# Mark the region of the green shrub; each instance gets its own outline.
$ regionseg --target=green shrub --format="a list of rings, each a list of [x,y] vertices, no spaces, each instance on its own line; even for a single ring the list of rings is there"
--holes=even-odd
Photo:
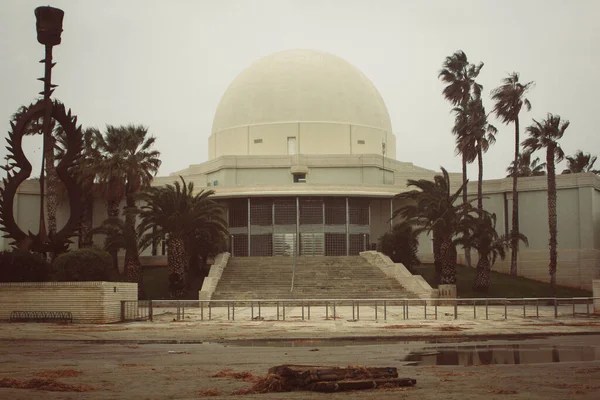
[[[0,252],[0,281],[5,282],[43,282],[49,280],[50,269],[49,265],[40,254],[30,252],[21,250],[15,250],[11,251],[4,251]]]
[[[111,256],[106,252],[102,250],[94,248],[84,248],[59,255],[54,262],[52,268],[52,277],[54,281],[110,281],[113,274],[111,273],[112,265]]]
[[[420,265],[420,261],[417,254],[419,245],[418,236],[412,225],[405,221],[398,224],[394,225],[393,230],[384,234],[383,236],[379,238],[378,251],[389,256],[394,263],[401,263],[412,273],[415,267]]]

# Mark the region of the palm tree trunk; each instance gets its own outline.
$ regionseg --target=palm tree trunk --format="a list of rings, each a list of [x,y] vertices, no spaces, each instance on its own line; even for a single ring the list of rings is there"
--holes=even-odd
[[[477,207],[479,211],[483,211],[483,197],[482,193],[483,171],[483,161],[481,143],[478,143],[478,182]]]
[[[456,273],[457,253],[455,245],[452,242],[452,238],[448,236],[443,238],[440,245],[440,253],[442,261],[441,280],[441,284],[456,284]]]
[[[183,238],[179,237],[172,237],[168,239],[167,246],[167,258],[169,270],[169,274],[170,290],[172,297],[181,297],[185,292],[186,277],[188,258],[186,252]]]
[[[79,248],[93,247],[93,237],[89,235],[89,233],[93,226],[93,196],[87,193],[83,193],[81,200],[82,210],[82,215],[79,228]]]
[[[56,173],[55,165],[54,148],[55,141],[51,131],[47,139],[44,150],[45,154],[46,186],[46,209],[48,234],[51,240],[56,233],[57,227],[56,216],[57,212],[58,200],[57,196],[58,194],[58,177]],[[51,260],[57,255],[51,252],[50,256]]]
[[[518,117],[515,121],[515,147],[514,160],[515,170],[513,174],[513,186],[512,190],[513,198],[512,221],[511,240],[512,243],[511,248],[511,261],[510,274],[516,276],[518,269],[517,261],[519,240],[517,236],[519,229],[518,200],[518,193],[517,189],[518,179],[518,160],[520,151],[519,132],[519,120]]]
[[[434,256],[435,274],[435,283],[437,287],[441,282],[442,270],[442,266],[441,243],[438,236],[434,231],[433,236],[433,252]]]
[[[462,179],[463,185],[467,182],[468,178],[467,173],[467,161],[465,155],[463,155],[462,158]],[[466,265],[470,267],[471,265],[471,256],[470,249],[465,249],[465,261]],[[463,204],[467,204],[468,202],[468,192],[467,187],[465,184],[464,189],[462,194],[463,196]]]
[[[487,292],[489,289],[491,281],[491,267],[489,261],[489,256],[486,254],[479,254],[479,260],[477,266],[476,275],[475,280],[473,286],[473,290],[479,292]]]
[[[548,218],[550,239],[549,243],[550,255],[549,269],[551,288],[553,297],[556,297],[556,280],[557,258],[557,202],[556,183],[555,172],[554,155],[555,149],[553,145],[550,145],[547,149],[547,164],[548,200]]]
[[[136,282],[138,286],[138,298],[143,298],[143,279],[142,268],[141,264],[137,255],[133,257],[128,257],[128,252],[126,249],[125,264],[125,269],[127,272],[126,276],[129,282]]]
[[[118,218],[119,214],[119,200],[109,199],[107,202],[107,212],[108,218]],[[109,252],[111,256],[114,268],[118,271],[118,250],[110,250]]]

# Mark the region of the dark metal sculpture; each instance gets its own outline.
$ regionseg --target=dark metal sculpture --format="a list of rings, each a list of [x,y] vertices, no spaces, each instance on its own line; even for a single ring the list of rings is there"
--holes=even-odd
[[[5,232],[4,237],[13,239],[12,245],[42,253],[51,252],[55,253],[64,249],[69,242],[69,238],[74,236],[80,217],[80,188],[75,177],[74,168],[81,154],[82,146],[82,137],[81,126],[77,127],[77,118],[60,103],[50,99],[55,87],[51,82],[51,71],[55,64],[52,60],[52,47],[61,43],[63,11],[52,7],[39,7],[35,10],[38,41],[45,46],[46,57],[40,62],[45,64],[45,76],[38,79],[44,82],[43,99],[32,105],[15,121],[11,123],[11,130],[7,139],[10,164],[2,168],[7,171],[7,177],[3,180],[5,188],[0,188],[0,229]],[[26,233],[20,229],[14,217],[13,206],[18,187],[31,175],[32,167],[22,148],[22,139],[27,132],[26,128],[31,121],[38,120],[43,117],[43,149],[45,150],[52,132],[52,118],[61,125],[66,135],[67,148],[64,155],[56,168],[57,177],[65,186],[70,206],[70,214],[66,225],[50,238],[46,232],[44,208],[45,180],[45,160],[42,156],[42,171],[40,177],[40,207],[39,230],[38,234]]]

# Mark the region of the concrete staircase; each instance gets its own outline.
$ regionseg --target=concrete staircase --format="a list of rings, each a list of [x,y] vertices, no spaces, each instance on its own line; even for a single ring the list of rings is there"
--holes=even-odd
[[[330,299],[395,298],[414,297],[401,286],[396,280],[385,275],[380,269],[369,264],[366,260],[358,256],[338,257],[317,256],[319,257],[298,257],[297,262],[293,295],[293,299]],[[212,298],[216,300],[235,299],[291,299],[290,290],[292,277],[293,257],[244,257],[230,258]]]

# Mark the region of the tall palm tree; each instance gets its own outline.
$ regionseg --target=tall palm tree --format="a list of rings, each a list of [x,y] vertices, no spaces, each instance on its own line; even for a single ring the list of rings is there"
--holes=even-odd
[[[488,292],[491,282],[491,269],[498,257],[504,261],[506,254],[506,250],[512,245],[509,236],[503,235],[499,235],[495,228],[496,224],[496,215],[483,210],[478,212],[469,214],[461,221],[460,229],[464,232],[455,242],[464,246],[477,250],[478,254],[478,261],[475,280],[473,284],[473,291]],[[528,242],[524,235],[520,234],[518,236],[527,246]]]
[[[597,156],[593,156],[590,154],[584,154],[580,149],[572,156],[566,156],[567,164],[567,168],[561,174],[581,173],[586,172],[592,172],[596,174],[600,174],[600,170],[594,170],[593,167],[597,160]]]
[[[550,238],[549,244],[550,254],[549,272],[551,280],[552,295],[556,297],[557,242],[557,199],[555,169],[555,162],[559,162],[564,158],[564,153],[558,141],[562,138],[569,125],[569,121],[563,120],[562,122],[560,116],[549,113],[546,119],[539,122],[534,119],[534,124],[527,128],[527,132],[529,136],[523,143],[524,147],[532,152],[544,148],[546,149],[546,155],[548,191],[548,219]]]
[[[142,188],[149,187],[160,166],[160,152],[151,149],[156,140],[153,136],[147,137],[148,128],[140,125],[114,126],[108,125],[104,137],[98,137],[98,145],[104,155],[97,168],[104,193],[107,200],[107,213],[109,218],[119,217],[119,204],[124,197],[126,204],[126,210],[135,210],[136,195]],[[135,232],[135,215],[131,212],[125,212],[125,221],[129,229]],[[138,253],[126,250],[125,259],[125,268],[132,263],[129,258],[136,258]],[[113,249],[112,253],[113,261],[116,265],[117,254]]]
[[[513,177],[515,173],[520,177],[542,176],[546,174],[545,170],[546,166],[546,163],[541,163],[540,158],[536,157],[533,161],[531,159],[532,153],[527,151],[519,154],[516,170],[514,161],[512,161],[510,165],[507,169],[508,177]]]
[[[91,247],[93,244],[93,237],[89,233],[93,225],[93,205],[94,195],[97,191],[96,179],[98,175],[99,165],[102,159],[102,156],[98,144],[101,138],[101,132],[96,128],[86,128],[83,132],[83,141],[82,152],[79,163],[77,164],[75,173],[78,182],[82,189],[81,194],[81,219],[78,230],[78,244],[79,248]],[[62,131],[58,132],[55,149],[55,156],[58,161],[63,157],[67,146],[67,138]]]
[[[433,234],[434,256],[438,283],[445,284],[454,284],[456,280],[456,273],[457,253],[453,238],[458,231],[459,223],[465,214],[465,210],[470,209],[470,204],[455,205],[456,201],[460,196],[468,182],[463,183],[458,190],[451,192],[449,175],[445,169],[441,167],[442,175],[436,175],[433,181],[427,180],[408,180],[407,185],[416,189],[397,194],[394,198],[405,204],[393,212],[393,217],[400,216],[418,228],[418,232],[424,231]]]
[[[446,57],[438,76],[446,86],[443,91],[444,98],[450,102],[453,106],[457,106],[466,112],[469,101],[473,98],[480,98],[481,94],[482,86],[475,81],[479,74],[484,64],[481,62],[477,65],[469,63],[467,56],[462,50],[458,50],[453,55]],[[463,185],[467,180],[467,164],[474,161],[477,156],[477,152],[472,150],[477,146],[475,144],[476,140],[471,136],[471,132],[467,124],[458,129],[453,129],[453,132],[456,136],[457,148],[457,153],[462,157],[462,163]],[[467,204],[468,198],[467,188],[465,187],[463,193],[463,204]],[[465,254],[467,263],[470,265],[470,254],[467,250]]]
[[[124,248],[126,252],[139,254],[138,237],[136,232],[120,218],[108,218],[99,226],[88,231],[89,236],[96,234],[102,234],[106,235],[105,248],[108,251],[117,251]],[[129,281],[138,283],[138,294],[142,299],[143,295],[143,277],[141,264],[138,256],[136,257],[129,257],[126,261],[126,265],[124,269],[127,273],[126,276]]]
[[[531,103],[525,96],[529,90],[533,87],[534,82],[523,83],[519,82],[519,75],[516,71],[507,76],[498,88],[492,90],[492,99],[495,103],[493,111],[503,124],[507,124],[514,123],[515,129],[515,139],[514,164],[518,166],[518,159],[520,152],[519,125],[519,115],[523,106],[527,111],[531,110]],[[518,176],[516,173],[513,177],[513,187],[512,191],[513,197],[512,222],[511,235],[512,239],[511,252],[511,265],[510,272],[513,276],[517,274],[517,262],[519,222],[518,209],[518,192],[517,188],[518,180]]]
[[[222,206],[211,199],[215,191],[209,190],[194,194],[194,186],[192,182],[186,183],[184,179],[180,176],[181,182],[176,181],[163,187],[151,187],[141,192],[139,197],[143,204],[140,209],[139,215],[140,223],[138,227],[138,233],[142,235],[140,240],[142,248],[150,246],[157,238],[167,238],[167,255],[171,293],[177,297],[181,296],[185,290],[189,262],[187,242],[190,236],[206,233],[210,236],[227,234],[227,225],[224,219]]]
[[[478,181],[477,204],[478,210],[483,210],[483,197],[482,193],[483,173],[483,155],[495,141],[495,137],[497,130],[493,125],[489,124],[486,112],[481,97],[470,99],[466,107],[455,107],[454,110],[456,116],[455,121],[454,134],[462,130],[470,133],[467,135],[456,135],[459,137],[457,147],[461,149],[463,154],[467,154],[469,163],[473,161],[476,157],[478,161]]]

